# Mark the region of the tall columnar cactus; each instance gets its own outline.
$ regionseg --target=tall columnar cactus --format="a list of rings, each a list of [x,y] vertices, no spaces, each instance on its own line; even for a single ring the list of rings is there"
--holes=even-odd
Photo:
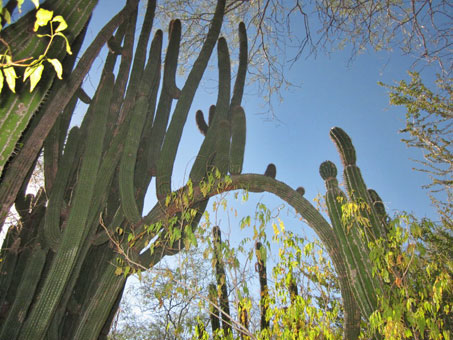
[[[256,266],[256,270],[259,276],[260,290],[260,326],[262,330],[269,328],[270,323],[267,317],[267,313],[269,300],[269,296],[267,279],[266,262],[265,249],[262,245],[261,242],[257,242],[255,246],[255,252],[257,260]]]
[[[386,213],[380,197],[374,190],[367,188],[356,163],[356,154],[350,138],[342,129],[335,127],[330,132],[331,137],[338,149],[344,166],[344,176],[349,196],[349,199],[338,186],[337,175],[337,170],[334,164],[328,160],[320,165],[320,173],[326,184],[327,191],[325,196],[329,215],[334,231],[340,242],[341,250],[347,266],[347,272],[350,284],[353,288],[353,293],[363,315],[368,318],[377,308],[377,294],[385,292],[385,288],[382,281],[371,271],[373,267],[370,261],[368,244],[386,236]],[[344,207],[349,204],[357,207],[355,215],[345,218]]]
[[[230,334],[231,332],[231,322],[229,318],[230,314],[229,301],[227,283],[227,279],[225,269],[225,265],[223,260],[222,251],[222,247],[221,232],[219,227],[215,226],[213,229],[213,249],[215,268],[215,273],[217,285],[217,288],[219,299],[220,314],[222,322],[222,326],[225,335]]]
[[[81,58],[71,74],[70,67],[61,85],[52,87],[44,104],[23,137],[24,146],[5,172],[0,189],[0,202],[6,212],[13,201],[20,216],[20,226],[10,228],[3,246],[0,279],[0,339],[76,339],[105,338],[118,305],[129,270],[120,275],[114,264],[123,261],[117,253],[127,248],[128,259],[149,267],[157,263],[165,256],[179,251],[179,247],[169,246],[169,229],[149,232],[151,237],[156,237],[154,252],[140,253],[146,240],[135,237],[146,219],[148,225],[177,218],[184,237],[198,222],[207,204],[207,198],[197,203],[195,217],[189,220],[181,213],[165,205],[172,173],[164,169],[172,168],[178,144],[194,96],[219,35],[226,1],[219,1],[205,42],[183,87],[179,91],[175,78],[182,26],[178,19],[170,22],[169,39],[161,83],[161,55],[163,32],[157,29],[148,52],[147,47],[154,17],[155,0],[148,3],[134,58],[132,57],[138,5],[138,1],[128,0],[125,8],[106,26]],[[225,39],[219,39],[218,53],[220,81],[224,85],[218,95],[216,117],[210,113],[210,129],[199,152],[199,160],[192,171],[194,183],[203,179],[212,166],[220,167],[223,175],[228,174],[231,137],[230,125],[233,118],[229,108],[233,106],[239,111],[244,85],[247,60],[245,26],[241,24],[239,30],[241,45],[239,71],[231,99],[230,88],[230,65],[228,48]],[[89,98],[80,85],[94,58],[107,40],[109,49],[98,88],[93,98]],[[24,194],[31,175],[30,168],[44,143],[44,189],[34,196]],[[141,217],[145,193],[154,176],[161,200],[146,218]],[[76,9],[84,3],[83,10],[74,24],[83,26],[93,0],[59,2],[57,7]],[[80,126],[69,129],[69,123],[79,98],[90,105]],[[237,166],[242,163],[244,145],[234,147]],[[243,116],[235,126],[245,134],[245,120]],[[235,143],[246,143],[243,134]],[[171,109],[174,100],[177,104],[172,114]],[[203,158],[204,150],[212,156]],[[34,141],[36,145],[26,146]]]

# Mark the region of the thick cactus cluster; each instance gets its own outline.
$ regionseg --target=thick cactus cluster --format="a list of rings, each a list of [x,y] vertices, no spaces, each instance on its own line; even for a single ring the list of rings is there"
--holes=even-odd
[[[154,253],[141,256],[144,241],[133,244],[130,237],[143,221],[142,212],[146,190],[154,178],[160,201],[148,216],[148,226],[174,216],[182,221],[183,215],[165,208],[165,200],[171,196],[171,175],[180,139],[196,91],[216,44],[218,49],[219,91],[216,106],[209,111],[209,130],[205,122],[206,136],[191,172],[191,182],[197,184],[215,167],[223,176],[231,172],[241,174],[245,141],[245,114],[241,107],[247,64],[247,39],[244,24],[239,25],[240,49],[239,69],[231,98],[231,75],[229,53],[226,40],[219,37],[226,1],[219,1],[203,46],[181,90],[177,85],[176,74],[182,27],[180,20],[170,21],[167,51],[161,71],[164,32],[156,30],[148,51],[156,2],[149,1],[135,51],[134,44],[138,6],[138,1],[128,1],[124,10],[102,30],[94,48],[88,50],[61,86],[54,86],[23,139],[25,144],[32,141],[49,109],[57,109],[58,117],[45,137],[43,151],[45,185],[35,196],[25,194],[31,171],[22,178],[13,200],[20,217],[18,226],[10,228],[3,246],[0,279],[0,339],[105,339],[122,294],[128,271],[119,276],[117,262],[124,260],[115,252],[128,248],[129,258],[148,268],[168,254],[173,254],[181,249],[166,241],[168,234],[162,232]],[[81,70],[108,40],[109,51],[98,87],[91,99],[80,86],[85,74]],[[17,160],[25,156],[19,153],[5,173],[0,191],[2,207],[7,206],[12,186],[8,176],[20,174],[14,171]],[[89,105],[81,125],[68,128],[78,99]],[[195,204],[196,217],[184,222],[190,226],[185,233],[196,226],[207,204],[206,200]],[[64,2],[59,7],[84,5],[90,13],[89,0]],[[75,37],[83,27],[83,13],[78,18]],[[33,165],[39,157],[36,153],[26,159]],[[67,102],[61,107],[56,104],[63,98]],[[63,88],[65,96],[58,95]]]
[[[362,317],[366,321],[377,308],[377,293],[387,288],[371,271],[369,242],[386,237],[387,217],[382,200],[376,192],[367,188],[356,162],[356,153],[350,137],[341,128],[333,128],[330,134],[340,153],[347,193],[339,189],[336,165],[328,161],[321,164],[320,173],[326,184],[326,200],[330,224],[304,196],[305,188],[293,189],[276,179],[276,166],[270,162],[264,174],[242,174],[246,136],[246,117],[241,105],[247,68],[247,37],[244,23],[239,24],[239,64],[233,89],[231,85],[230,57],[226,39],[219,38],[226,1],[218,0],[204,43],[183,85],[178,88],[176,76],[182,28],[180,20],[170,21],[168,44],[162,70],[163,31],[156,30],[148,51],[156,2],[149,0],[137,44],[134,43],[137,20],[138,0],[128,0],[124,9],[107,24],[79,59],[76,55],[83,41],[83,28],[96,1],[85,0],[49,1],[55,12],[78,8],[77,21],[73,23],[73,56],[64,60],[65,79],[57,83],[50,77],[40,91],[1,99],[2,109],[21,133],[34,112],[34,116],[21,138],[22,147],[5,168],[0,186],[0,221],[14,203],[20,221],[8,230],[1,251],[0,274],[0,340],[29,339],[105,339],[120,301],[126,279],[134,270],[152,267],[165,256],[177,253],[184,241],[190,239],[211,197],[226,191],[244,189],[253,192],[268,192],[279,196],[295,209],[316,233],[330,255],[338,277],[344,308],[344,339],[358,339]],[[187,185],[177,190],[172,187],[172,174],[178,148],[196,91],[216,45],[217,51],[219,85],[216,103],[210,107],[207,123],[201,110],[195,112],[195,120],[204,138],[196,154]],[[221,237],[218,227],[214,234],[216,273],[217,284],[210,288],[212,330],[223,328],[225,334],[232,331],[224,265],[220,255]],[[98,87],[91,99],[80,86],[103,45],[109,48]],[[261,294],[261,328],[268,329],[271,323],[266,317],[267,284],[266,265],[260,245],[256,244],[256,252]],[[45,184],[34,196],[25,193],[42,148]],[[145,194],[154,178],[158,202],[146,216],[142,216]],[[70,122],[79,99],[89,106],[80,126],[70,127]],[[8,29],[9,37],[24,30],[32,18],[26,16]],[[250,317],[242,306],[237,306],[241,326],[247,330]],[[357,206],[357,216],[345,216],[343,207],[348,204]],[[27,113],[17,121],[13,114],[24,107]],[[289,285],[291,297],[297,296],[297,286]],[[150,251],[142,252],[149,240],[154,240]]]

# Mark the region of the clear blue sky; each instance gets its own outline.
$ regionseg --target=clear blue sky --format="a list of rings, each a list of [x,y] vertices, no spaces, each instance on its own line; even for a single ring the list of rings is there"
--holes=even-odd
[[[369,52],[358,56],[353,63],[348,64],[350,53],[347,48],[342,52],[336,52],[328,56],[319,53],[316,59],[299,59],[288,72],[288,79],[301,87],[282,90],[283,103],[273,103],[278,120],[269,120],[267,115],[258,114],[263,111],[263,101],[252,86],[247,89],[243,102],[247,117],[247,137],[244,172],[263,173],[268,163],[273,162],[277,167],[277,178],[293,187],[304,186],[306,190],[305,198],[312,199],[325,192],[324,184],[318,173],[319,165],[325,160],[333,160],[341,172],[341,164],[335,148],[329,137],[330,127],[337,126],[343,128],[351,137],[357,151],[358,163],[367,184],[381,195],[389,213],[404,211],[412,212],[419,217],[437,218],[426,191],[420,187],[429,182],[428,175],[411,170],[416,165],[410,158],[420,159],[422,152],[407,148],[400,140],[402,136],[397,131],[404,126],[404,112],[401,108],[391,107],[386,89],[378,85],[378,80],[392,85],[396,80],[408,79],[407,70],[414,61],[408,57],[401,57],[398,50],[394,54]],[[200,88],[190,112],[178,153],[173,182],[173,189],[183,185],[202,140],[194,121],[195,111],[201,108],[206,114],[209,106],[216,102],[216,91]],[[91,39],[108,19],[122,7],[124,1],[101,0],[95,11],[87,38]],[[270,208],[280,205],[281,201],[267,194],[256,197],[241,212],[253,214],[256,200],[263,200]],[[92,93],[101,67],[95,65],[93,73],[85,82],[84,87],[87,92]],[[289,218],[286,222],[296,228],[303,227],[297,219]],[[155,195],[151,195],[146,204],[149,210],[152,206]],[[206,77],[216,79],[215,71]],[[183,86],[183,79],[178,79],[178,85]],[[233,58],[238,51],[230,51]],[[154,180],[150,191],[154,193]],[[98,57],[100,63],[104,57]]]

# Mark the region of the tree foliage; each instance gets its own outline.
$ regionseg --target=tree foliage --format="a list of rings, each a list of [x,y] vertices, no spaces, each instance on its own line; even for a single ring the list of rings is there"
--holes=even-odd
[[[386,86],[390,91],[390,104],[398,106],[403,106],[406,110],[406,127],[400,131],[408,136],[403,139],[407,146],[421,150],[424,160],[417,162],[422,165],[417,170],[430,174],[432,182],[426,186],[433,194],[432,198],[446,222],[451,224],[451,219],[453,215],[453,147],[452,143],[453,137],[453,97],[452,78],[438,78],[436,82],[437,88],[432,90],[424,84],[418,73],[412,72],[410,82],[400,81],[398,85]]]

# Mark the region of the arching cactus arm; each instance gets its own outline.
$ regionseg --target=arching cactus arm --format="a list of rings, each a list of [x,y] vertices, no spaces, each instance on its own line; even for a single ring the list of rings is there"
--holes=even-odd
[[[193,195],[192,206],[196,204],[220,193],[229,191],[242,189],[252,192],[267,192],[272,193],[284,200],[298,212],[306,222],[316,233],[325,246],[331,258],[336,270],[340,286],[343,302],[345,314],[345,332],[350,332],[347,334],[355,334],[357,331],[357,307],[348,280],[347,271],[338,240],[331,226],[311,203],[294,190],[284,183],[267,176],[254,174],[231,175],[228,181],[221,180],[214,183],[211,191],[205,195],[198,186],[193,188]],[[166,207],[164,201],[161,201],[135,226],[138,233],[144,230],[144,225],[150,225],[181,212],[181,206],[173,203]],[[142,253],[137,260],[145,266],[149,265],[151,259],[153,264],[158,253],[155,250],[154,255],[150,256],[149,252]],[[188,194],[188,187],[185,187],[176,192],[176,195]],[[136,248],[141,250],[146,244],[137,241]]]

